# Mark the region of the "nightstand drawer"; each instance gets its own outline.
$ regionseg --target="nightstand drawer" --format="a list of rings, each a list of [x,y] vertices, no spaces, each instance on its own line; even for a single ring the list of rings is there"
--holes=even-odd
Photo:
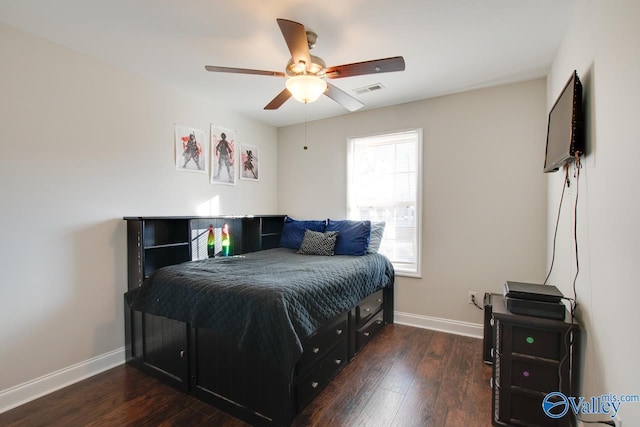
[[[518,426],[535,427],[564,427],[569,425],[570,417],[566,415],[559,419],[555,419],[547,416],[544,412],[542,406],[542,401],[545,395],[538,393],[529,393],[519,390],[513,390],[508,387],[504,388],[494,385],[494,414],[493,412],[494,423]]]
[[[555,360],[560,360],[561,356],[561,352],[562,332],[556,332],[513,325],[512,330],[512,352],[545,358]]]
[[[559,390],[558,364],[542,361],[519,359],[513,358],[511,364],[511,384],[520,387],[531,390],[547,393]]]
[[[510,397],[511,401],[509,420],[502,420],[506,422],[511,422],[518,425],[529,426],[556,427],[569,425],[569,415],[567,414],[559,419],[555,419],[547,416],[542,407],[542,401],[545,395],[539,395],[516,392],[512,392]]]

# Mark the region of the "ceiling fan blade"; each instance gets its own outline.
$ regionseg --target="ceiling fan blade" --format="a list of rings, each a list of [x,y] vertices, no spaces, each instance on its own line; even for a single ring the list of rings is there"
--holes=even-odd
[[[233,73],[244,74],[261,75],[279,77],[286,77],[284,72],[271,71],[249,69],[228,67],[212,66],[208,65],[204,67],[207,71],[216,72]]]
[[[386,58],[336,66],[328,67],[326,70],[326,77],[331,78],[339,78],[379,73],[399,71],[404,71],[405,67],[404,57],[400,56],[395,57]]]
[[[357,110],[363,107],[365,105],[350,95],[333,85],[327,82],[327,89],[324,94],[335,101],[343,106],[347,109],[352,112]]]
[[[286,88],[278,94],[271,102],[264,107],[265,110],[274,110],[279,108],[285,102],[291,97],[291,93]]]
[[[298,64],[302,61],[307,67],[312,64],[310,55],[305,27],[301,24],[293,21],[278,18],[277,21],[290,52],[294,64]]]

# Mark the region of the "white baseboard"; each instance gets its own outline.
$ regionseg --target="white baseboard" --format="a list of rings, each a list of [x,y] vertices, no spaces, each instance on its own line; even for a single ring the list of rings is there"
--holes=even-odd
[[[394,322],[400,324],[449,333],[483,339],[483,325],[479,324],[446,319],[401,312],[396,311],[394,314]]]
[[[5,390],[0,391],[0,413],[7,411],[28,402],[102,372],[124,363],[125,361],[125,349],[123,347],[110,352],[45,375],[27,382],[18,385]]]

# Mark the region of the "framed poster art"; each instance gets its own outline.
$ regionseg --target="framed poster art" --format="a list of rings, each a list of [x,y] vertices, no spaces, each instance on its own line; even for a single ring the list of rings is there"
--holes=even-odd
[[[236,155],[236,132],[230,129],[218,126],[212,124],[210,129],[211,141],[211,175],[210,182],[213,184],[220,184],[235,185],[236,181],[235,163]]]
[[[176,170],[181,171],[195,172],[207,174],[207,167],[206,132],[201,130],[176,124],[174,132],[175,144],[175,154]]]
[[[240,149],[241,162],[240,167],[240,178],[244,180],[257,181],[259,180],[259,147],[253,145],[241,144]]]

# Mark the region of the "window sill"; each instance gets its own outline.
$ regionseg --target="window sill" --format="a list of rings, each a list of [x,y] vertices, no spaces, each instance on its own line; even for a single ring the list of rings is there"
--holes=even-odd
[[[395,269],[395,276],[406,277],[421,279],[422,277],[421,273],[417,272],[399,270]]]

